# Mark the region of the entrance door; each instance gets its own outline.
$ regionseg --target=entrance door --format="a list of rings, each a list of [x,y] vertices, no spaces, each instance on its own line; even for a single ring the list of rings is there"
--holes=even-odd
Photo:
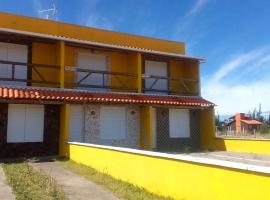
[[[81,69],[92,70],[104,71],[108,71],[107,55],[96,54],[89,52],[79,52],[78,54],[77,67]],[[77,87],[81,89],[94,90],[103,90],[104,92],[104,88],[102,88],[103,84],[108,85],[108,75],[105,75],[103,81],[103,75],[99,73],[93,73],[86,77],[88,73],[89,72],[78,72],[77,77],[77,82],[80,82],[81,86]]]
[[[26,45],[21,45],[17,44],[7,43],[0,42],[0,60],[15,62],[27,63],[28,57],[28,46]],[[19,81],[0,81],[0,84],[26,86],[27,74],[27,66],[21,65],[16,65],[15,67],[15,71],[14,75],[15,79],[21,80]],[[10,64],[1,64],[0,62],[0,78],[11,79],[12,77],[12,65]]]

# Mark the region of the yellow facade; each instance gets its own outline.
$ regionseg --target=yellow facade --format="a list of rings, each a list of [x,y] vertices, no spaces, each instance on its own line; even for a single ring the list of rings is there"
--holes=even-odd
[[[32,32],[39,33],[55,35],[68,37],[85,40],[89,40],[99,42],[111,44],[120,45],[130,46],[155,50],[160,51],[183,54],[185,53],[185,48],[183,43],[152,38],[110,31],[92,28],[86,27],[46,20],[4,13],[0,13],[0,27]]]
[[[152,150],[152,129],[152,117],[153,119],[152,113],[152,109],[154,109],[150,106],[142,106],[140,110],[140,122],[141,126],[140,139],[141,148],[147,150]]]
[[[92,167],[101,172],[104,172],[116,178],[144,188],[153,193],[164,196],[169,196],[176,199],[197,200],[235,200],[270,199],[270,194],[269,185],[270,179],[269,174],[258,173],[221,167],[175,160],[171,159],[154,157],[119,151],[104,149],[100,148],[75,145],[69,145],[70,149],[70,158],[76,162]]]

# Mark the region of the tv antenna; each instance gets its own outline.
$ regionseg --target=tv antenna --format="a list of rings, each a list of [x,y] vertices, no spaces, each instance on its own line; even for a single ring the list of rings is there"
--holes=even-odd
[[[57,12],[55,4],[52,4],[52,7],[47,9],[41,10],[39,10],[39,14],[40,13],[44,14],[46,19],[56,20],[57,18],[56,16]]]

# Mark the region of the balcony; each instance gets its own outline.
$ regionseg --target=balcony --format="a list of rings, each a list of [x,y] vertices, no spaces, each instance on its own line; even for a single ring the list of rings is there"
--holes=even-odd
[[[139,89],[135,86],[137,81],[137,75],[128,73],[119,72],[105,71],[99,70],[83,69],[75,67],[67,67],[66,65],[65,70],[66,74],[67,72],[67,76],[71,75],[72,79],[69,79],[73,81],[68,81],[68,79],[65,83],[65,87],[70,88],[75,88],[87,90],[91,90],[112,91],[116,91],[135,92],[135,94],[138,90]]]
[[[64,70],[65,72],[65,82],[64,84],[65,88],[72,88],[95,91],[111,92],[138,92],[137,82],[138,78],[138,74],[97,70],[83,69],[76,67],[70,67],[66,66]],[[0,60],[0,83],[8,85],[28,86],[49,87],[60,87],[60,66],[55,65],[39,64],[17,62]],[[141,77],[142,85],[142,93],[166,94],[171,95],[196,96],[199,95],[199,80],[177,77],[172,77],[148,75],[143,74]]]
[[[17,62],[2,60],[0,60],[0,84],[12,85],[25,86],[40,86],[55,87],[59,87],[60,83],[58,79],[58,76],[60,71],[60,67],[55,65],[37,64],[29,63]]]
[[[148,93],[154,93],[180,95],[196,96],[199,95],[199,82],[198,80],[185,78],[177,77],[156,76],[152,75],[142,75],[143,91],[143,92]]]

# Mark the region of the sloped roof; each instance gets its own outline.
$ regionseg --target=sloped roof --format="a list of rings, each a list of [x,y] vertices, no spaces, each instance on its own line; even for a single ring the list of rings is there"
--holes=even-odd
[[[261,125],[262,123],[256,120],[241,120],[241,122],[251,125]]]
[[[189,56],[181,54],[158,51],[149,49],[141,48],[130,46],[126,46],[111,44],[99,42],[94,41],[77,39],[63,36],[40,33],[26,31],[18,30],[7,28],[0,28],[0,32],[9,33],[13,33],[18,34],[35,37],[64,41],[73,43],[89,45],[100,47],[102,47],[116,49],[128,51],[139,52],[149,54],[164,56],[172,57],[181,59],[192,60],[201,62],[205,61],[205,59],[200,57]]]
[[[130,104],[141,104],[158,105],[177,106],[198,107],[205,108],[214,106],[216,105],[200,97],[188,96],[157,95],[143,94],[126,93],[102,92],[93,92],[85,90],[66,89],[50,88],[21,87],[5,86],[0,86],[0,100],[18,100],[53,101],[77,103],[91,102],[100,103]]]

